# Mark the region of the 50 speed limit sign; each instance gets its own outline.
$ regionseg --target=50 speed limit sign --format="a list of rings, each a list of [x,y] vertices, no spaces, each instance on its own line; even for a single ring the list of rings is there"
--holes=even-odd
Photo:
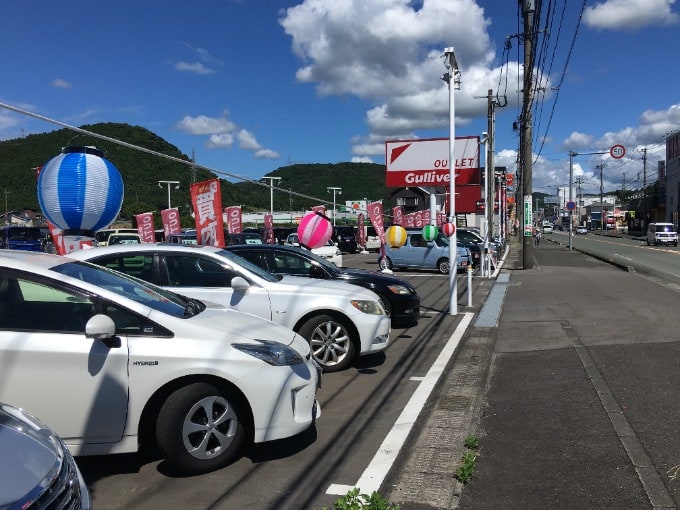
[[[616,159],[620,159],[624,156],[626,151],[624,146],[619,144],[615,144],[617,145],[612,146],[610,150],[610,154],[612,158]]]

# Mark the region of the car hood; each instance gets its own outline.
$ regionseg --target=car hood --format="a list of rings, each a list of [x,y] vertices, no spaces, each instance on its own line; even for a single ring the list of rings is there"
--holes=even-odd
[[[0,450],[2,454],[0,462],[0,508],[17,508],[35,498],[44,491],[59,472],[65,457],[64,447],[56,435],[34,418],[21,410],[10,406],[0,405]]]
[[[213,331],[206,338],[225,336],[231,343],[244,342],[249,343],[256,339],[275,341],[292,347],[298,351],[301,355],[306,356],[309,351],[309,344],[298,334],[286,327],[255,315],[239,311],[221,304],[205,301],[206,309],[190,319],[192,327],[198,327]],[[221,336],[215,335],[215,330],[220,331]]]
[[[407,282],[394,276],[379,271],[363,269],[345,268],[340,273],[341,277],[348,280],[358,279],[383,283],[384,285],[397,284],[411,288],[411,285]]]
[[[337,296],[345,296],[352,299],[367,299],[375,301],[379,300],[377,295],[371,291],[362,287],[336,280],[320,280],[312,278],[303,277],[288,275],[283,275],[278,284],[282,286],[290,286],[286,291],[295,290],[291,287],[304,287],[304,291],[306,295],[328,296],[330,295]],[[267,289],[271,291],[276,289]]]

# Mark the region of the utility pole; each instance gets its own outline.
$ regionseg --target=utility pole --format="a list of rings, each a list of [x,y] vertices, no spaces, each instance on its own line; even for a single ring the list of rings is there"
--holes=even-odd
[[[604,214],[603,189],[603,172],[604,164],[601,163],[596,166],[600,173],[600,211],[601,227],[601,231],[604,232],[605,225],[606,219]]]
[[[521,178],[522,198],[521,206],[522,216],[522,251],[523,269],[533,269],[533,242],[531,228],[531,217],[525,218],[530,209],[532,190],[532,135],[533,71],[533,21],[535,10],[534,0],[523,0],[524,36],[524,69],[523,92],[523,102],[520,143],[520,147],[522,170]]]
[[[648,223],[648,211],[649,209],[647,203],[647,148],[642,148],[643,156],[643,200],[644,214],[645,222]],[[646,224],[644,226],[646,229]]]

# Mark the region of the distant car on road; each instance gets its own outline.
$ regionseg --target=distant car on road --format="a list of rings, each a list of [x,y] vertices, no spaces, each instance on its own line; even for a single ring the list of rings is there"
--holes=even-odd
[[[576,234],[579,235],[587,235],[588,231],[586,226],[584,225],[578,225],[576,229]]]
[[[674,225],[671,223],[665,223],[657,222],[655,223],[650,223],[647,232],[647,245],[669,245],[678,246],[678,235]]]
[[[393,326],[408,325],[417,325],[420,315],[420,298],[413,286],[407,281],[382,272],[357,269],[340,268],[308,250],[292,246],[264,245],[251,246],[242,245],[229,247],[227,250],[248,260],[273,274],[283,274],[347,282],[372,290],[381,298],[383,306],[390,317]]]

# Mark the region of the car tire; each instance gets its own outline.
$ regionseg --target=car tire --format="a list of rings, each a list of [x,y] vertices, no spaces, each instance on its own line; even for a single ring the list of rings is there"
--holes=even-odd
[[[298,333],[309,342],[313,356],[324,372],[335,372],[348,368],[354,358],[356,349],[351,334],[352,329],[343,321],[326,314],[313,317],[303,324]]]
[[[386,269],[392,270],[393,268],[393,264],[390,258],[386,256],[381,256],[378,261],[379,268],[383,270]]]
[[[450,266],[448,258],[442,258],[437,261],[437,270],[442,274],[448,274],[450,270]]]
[[[210,384],[204,383],[194,383],[179,389],[170,395],[161,407],[156,424],[156,436],[161,453],[170,465],[185,474],[198,474],[216,470],[232,462],[239,454],[245,440],[246,434],[243,422],[243,412],[236,399],[232,399]]]

